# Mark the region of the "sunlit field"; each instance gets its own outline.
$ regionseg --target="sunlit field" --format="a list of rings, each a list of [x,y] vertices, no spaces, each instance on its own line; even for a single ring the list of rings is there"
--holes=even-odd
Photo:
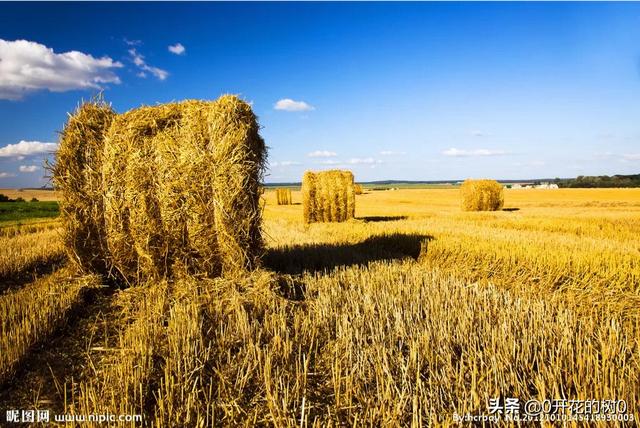
[[[640,418],[640,189],[506,189],[504,210],[493,212],[462,212],[458,189],[408,189],[377,191],[366,189],[356,200],[356,218],[342,223],[303,224],[300,191],[293,191],[293,205],[276,205],[276,191],[268,188],[264,195],[264,234],[268,245],[261,268],[239,280],[182,278],[170,283],[156,282],[116,291],[103,286],[99,277],[76,275],[64,261],[58,222],[4,227],[0,230],[0,408],[45,408],[57,413],[142,415],[142,425],[162,427],[219,426],[393,426],[458,425],[453,414],[488,414],[487,403],[493,398],[544,399],[625,400],[628,413]]]

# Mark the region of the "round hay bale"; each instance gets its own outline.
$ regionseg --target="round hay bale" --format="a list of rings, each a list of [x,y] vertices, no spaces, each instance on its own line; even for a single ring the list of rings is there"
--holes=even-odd
[[[250,106],[236,97],[227,95],[213,102],[187,101],[134,109],[117,117],[110,128],[105,149],[103,176],[105,191],[105,226],[108,246],[114,268],[129,281],[147,277],[169,277],[181,270],[208,276],[231,275],[255,267],[263,250],[261,231],[260,188],[266,161],[266,147],[258,132],[259,126]]]
[[[291,189],[287,188],[278,188],[276,190],[277,204],[280,205],[291,205],[292,203],[292,194]]]
[[[303,177],[302,187],[304,219],[305,223],[318,222],[342,222],[354,217],[355,213],[355,191],[353,179],[353,175],[350,171],[332,170],[319,172],[306,171]]]
[[[102,177],[103,153],[106,133],[116,115],[112,108],[99,97],[82,104],[70,115],[60,135],[59,144],[52,170],[52,178],[54,186],[61,196],[59,201],[63,230],[63,239],[68,257],[83,273],[96,272],[104,274],[108,272],[109,267],[104,227],[104,217]]]
[[[462,209],[465,211],[493,211],[500,210],[504,204],[504,191],[502,186],[497,181],[486,179],[476,180],[468,179],[463,182],[461,187],[462,199]]]

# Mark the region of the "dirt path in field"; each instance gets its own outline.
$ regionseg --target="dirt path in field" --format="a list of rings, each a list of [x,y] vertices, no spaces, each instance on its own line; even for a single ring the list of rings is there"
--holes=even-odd
[[[15,375],[0,387],[0,427],[6,422],[5,416],[6,410],[15,409],[25,410],[48,409],[51,415],[64,413],[66,399],[68,404],[72,401],[78,381],[91,372],[91,355],[109,347],[117,333],[112,326],[112,320],[118,310],[113,303],[116,292],[108,288],[91,288],[86,291],[83,302],[58,331],[35,347],[21,364]]]

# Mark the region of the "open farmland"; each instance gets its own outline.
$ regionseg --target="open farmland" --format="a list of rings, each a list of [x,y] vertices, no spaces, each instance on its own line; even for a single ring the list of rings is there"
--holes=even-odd
[[[164,427],[201,426],[339,426],[456,425],[453,414],[487,414],[487,403],[491,398],[625,400],[630,414],[640,417],[640,189],[506,190],[504,210],[493,212],[462,212],[459,189],[366,190],[356,197],[356,218],[343,223],[304,224],[300,191],[292,191],[292,205],[278,205],[273,189],[264,193],[264,231],[267,247],[262,268],[238,280],[183,277],[169,283],[157,281],[118,291],[104,288],[96,276],[77,276],[61,264],[62,246],[56,225],[1,233],[0,274],[5,282],[0,290],[0,409],[50,409],[54,413],[142,414],[143,424]]]

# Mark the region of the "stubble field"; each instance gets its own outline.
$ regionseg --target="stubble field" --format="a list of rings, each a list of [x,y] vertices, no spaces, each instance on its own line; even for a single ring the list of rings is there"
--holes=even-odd
[[[356,219],[343,223],[303,225],[300,192],[293,192],[294,205],[278,206],[274,190],[265,192],[264,229],[268,247],[262,268],[241,280],[184,278],[171,282],[149,283],[116,292],[103,286],[97,276],[77,276],[65,265],[56,220],[1,229],[0,242],[0,409],[50,409],[53,414],[142,414],[143,424],[162,427],[203,426],[393,426],[456,425],[453,414],[485,414],[491,398],[624,400],[636,419],[640,414],[640,189],[506,190],[503,212],[461,212],[458,189],[404,189],[366,192],[357,196]]]

